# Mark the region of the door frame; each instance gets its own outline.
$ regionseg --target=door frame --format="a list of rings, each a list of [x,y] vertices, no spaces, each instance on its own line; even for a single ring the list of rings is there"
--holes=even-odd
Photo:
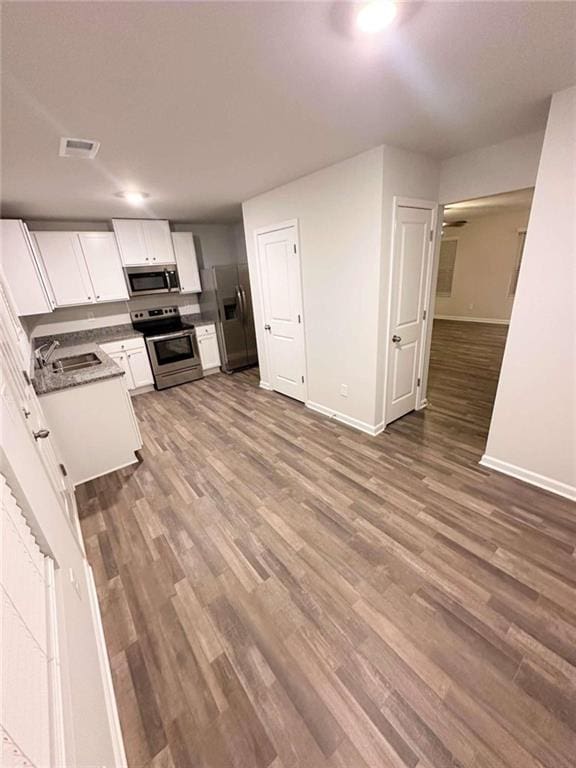
[[[384,348],[384,362],[383,412],[384,429],[389,422],[387,411],[387,397],[389,381],[389,365],[391,341],[393,279],[395,263],[395,243],[397,215],[399,207],[407,207],[428,210],[432,211],[432,220],[431,224],[433,235],[428,247],[425,282],[424,305],[426,316],[423,321],[420,342],[420,351],[417,375],[421,382],[417,394],[415,410],[423,410],[427,405],[427,383],[434,310],[434,294],[433,290],[437,277],[440,241],[438,223],[441,219],[442,206],[436,201],[398,196],[394,196],[392,207],[392,221],[390,243],[390,260],[388,278],[386,334]]]
[[[264,291],[263,278],[260,261],[260,256],[258,239],[260,235],[271,233],[283,229],[294,227],[295,232],[296,252],[299,266],[302,315],[302,325],[304,360],[304,404],[308,403],[308,370],[306,336],[306,312],[304,303],[303,276],[300,239],[299,222],[297,218],[293,218],[281,222],[260,227],[253,230],[255,260],[257,267],[258,296],[259,312],[261,317],[265,322]],[[271,369],[270,363],[271,359],[268,335],[261,329],[256,329],[260,337],[264,339],[263,345],[265,350],[268,373]],[[272,385],[260,378],[260,387],[273,391]]]

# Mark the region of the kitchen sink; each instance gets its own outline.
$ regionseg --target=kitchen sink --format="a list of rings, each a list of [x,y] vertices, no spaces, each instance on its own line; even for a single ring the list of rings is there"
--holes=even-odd
[[[91,352],[58,359],[51,364],[52,371],[61,373],[72,372],[82,370],[86,368],[90,368],[101,364],[101,361],[96,354]]]

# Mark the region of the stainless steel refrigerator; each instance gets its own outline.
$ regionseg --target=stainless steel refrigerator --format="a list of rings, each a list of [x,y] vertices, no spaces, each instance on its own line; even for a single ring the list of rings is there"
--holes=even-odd
[[[215,321],[221,358],[222,368],[227,373],[258,363],[257,352],[248,268],[246,263],[237,265],[215,266],[201,271],[202,292],[200,299],[202,314],[207,318]]]

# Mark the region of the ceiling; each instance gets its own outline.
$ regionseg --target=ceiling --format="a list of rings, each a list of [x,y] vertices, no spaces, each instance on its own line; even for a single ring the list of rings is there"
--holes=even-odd
[[[353,33],[351,4],[318,2],[142,2],[9,2],[2,5],[2,214],[38,218],[92,219],[139,215],[114,193],[132,187],[151,194],[143,214],[183,221],[214,221],[239,219],[242,200],[384,142],[441,158],[544,128],[550,94],[576,83],[576,2],[455,2],[403,3],[395,25],[373,39]],[[102,145],[96,160],[58,158],[59,137],[98,139]]]
[[[534,191],[533,187],[521,190],[465,201],[446,206],[444,210],[444,222],[452,222],[462,220],[469,220],[488,215],[516,211],[530,211]]]

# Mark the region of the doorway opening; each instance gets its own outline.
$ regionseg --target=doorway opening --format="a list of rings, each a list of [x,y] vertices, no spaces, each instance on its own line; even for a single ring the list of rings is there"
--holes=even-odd
[[[466,448],[483,453],[487,438],[522,257],[533,193],[533,188],[460,202],[445,206],[434,300],[434,312],[427,389],[429,408],[426,419],[433,422],[438,429],[446,431]]]

